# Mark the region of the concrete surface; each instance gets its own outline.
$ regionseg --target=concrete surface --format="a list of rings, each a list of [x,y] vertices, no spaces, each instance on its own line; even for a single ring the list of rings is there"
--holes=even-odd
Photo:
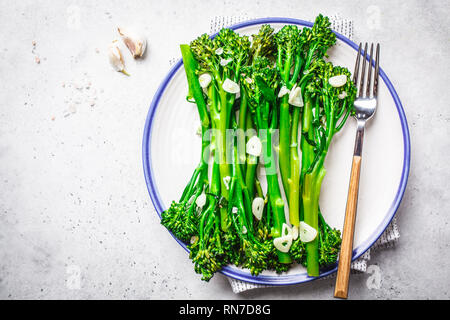
[[[381,41],[383,48],[383,67],[395,85],[404,106],[411,130],[412,162],[408,188],[397,215],[402,239],[395,248],[374,253],[371,262],[379,272],[380,286],[373,286],[373,273],[351,276],[350,297],[362,299],[448,299],[450,280],[449,172],[450,146],[449,132],[450,110],[448,106],[450,6],[444,1],[357,1],[112,1],[97,3],[90,1],[4,1],[0,4],[0,183],[0,298],[5,299],[142,299],[211,299],[327,299],[332,298],[334,280],[327,280],[289,287],[265,289],[234,295],[225,277],[218,275],[208,284],[200,281],[185,253],[159,224],[145,186],[141,161],[141,140],[148,107],[156,88],[169,68],[168,58],[179,56],[178,44],[209,30],[209,20],[216,15],[229,16],[247,14],[251,17],[282,16],[312,20],[317,13],[331,14],[338,13],[355,21],[355,40]],[[138,27],[149,41],[147,59],[137,62],[126,59],[131,78],[112,71],[105,56],[108,43],[117,36],[115,29],[118,25]]]

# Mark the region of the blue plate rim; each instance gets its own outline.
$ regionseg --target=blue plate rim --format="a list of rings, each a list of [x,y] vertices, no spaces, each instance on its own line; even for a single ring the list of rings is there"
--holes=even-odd
[[[375,243],[385,230],[395,215],[401,203],[407,184],[410,168],[411,147],[409,129],[405,113],[402,104],[394,87],[380,66],[380,76],[385,83],[394,100],[399,116],[402,129],[404,149],[402,174],[397,192],[393,202],[385,217],[371,236],[359,246],[353,250],[353,256],[352,260],[356,260],[370,248]],[[142,155],[144,174],[147,187],[150,197],[159,217],[164,210],[162,202],[154,181],[153,171],[151,161],[151,138],[153,118],[161,97],[166,87],[172,78],[182,65],[181,58],[170,70],[158,88],[150,105],[145,124],[144,129],[142,148]],[[264,285],[292,285],[307,282],[327,276],[337,271],[337,265],[333,265],[330,269],[322,272],[318,277],[311,277],[306,274],[282,275],[273,276],[265,275],[253,276],[247,271],[231,266],[224,267],[220,272],[225,275],[238,280]],[[298,19],[278,17],[270,17],[246,21],[227,27],[234,30],[250,26],[261,24],[280,23],[311,27],[314,23]],[[356,51],[358,50],[358,45],[343,35],[334,31],[338,39],[344,42]],[[172,237],[187,251],[189,251],[186,245],[178,239],[171,233]],[[211,36],[215,37],[217,33]]]

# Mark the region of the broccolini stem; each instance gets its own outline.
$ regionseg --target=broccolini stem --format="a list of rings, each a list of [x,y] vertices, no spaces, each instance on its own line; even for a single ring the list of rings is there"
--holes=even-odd
[[[246,133],[247,117],[247,112],[248,100],[247,95],[241,87],[242,96],[241,94],[239,113],[238,126],[237,135],[239,158],[239,162],[237,163],[241,166],[241,170],[244,176],[246,171],[245,165],[246,161],[246,136],[245,131]]]
[[[253,196],[251,196],[243,178],[241,170],[241,166],[237,163],[236,164],[236,176],[241,190],[242,190],[244,206],[246,215],[247,215],[248,226],[253,232],[253,221],[252,204],[252,200]]]
[[[292,120],[291,132],[290,155],[290,167],[289,190],[289,194],[288,198],[289,204],[289,211],[290,223],[295,226],[299,226],[299,209],[300,187],[300,165],[301,167],[298,151],[298,130],[300,114],[300,108],[296,107],[293,111]]]
[[[264,196],[260,181],[259,181],[257,177],[255,180],[255,184],[256,194],[258,197],[263,198]]]
[[[309,225],[318,230],[317,214],[318,206],[318,198],[319,194],[315,195],[316,172],[307,173],[315,157],[314,148],[309,142],[314,140],[314,133],[312,124],[313,116],[312,110],[313,100],[309,94],[305,94],[305,104],[303,109],[302,122],[302,130],[301,143],[302,155],[301,182],[303,187],[302,194],[302,215],[305,222]],[[313,276],[319,276],[319,264],[318,243],[316,238],[315,240],[306,244],[307,256],[307,267],[308,275]]]
[[[263,148],[264,165],[266,170],[266,176],[268,188],[269,199],[273,214],[273,237],[275,238],[281,236],[283,223],[286,223],[284,208],[284,202],[282,198],[276,171],[275,158],[272,149],[272,135],[277,125],[276,116],[276,112],[274,109],[271,126],[269,128],[267,116],[260,116],[262,120],[260,124],[261,129],[265,130],[265,133],[259,135]],[[279,262],[288,264],[292,262],[292,259],[288,253],[277,251]],[[267,104],[266,108],[268,109],[268,102],[264,102]],[[258,108],[259,113],[261,108]]]
[[[245,175],[246,173],[245,179],[246,185],[249,191],[250,196],[253,197],[255,192],[255,185],[256,171],[258,163],[258,157],[248,154],[246,158],[246,170]],[[253,123],[251,115],[247,112],[246,126],[248,139],[257,134],[254,128],[254,123]]]
[[[322,182],[325,175],[326,171],[322,166],[319,169],[305,175],[304,187],[302,196],[304,208],[304,221],[319,232],[319,218],[318,214],[319,204],[319,198]],[[319,249],[318,236],[313,241],[306,243],[307,261],[307,271],[309,276],[319,276]]]
[[[200,117],[202,128],[208,128],[210,123],[205,100],[204,100],[202,88],[201,88],[196,71],[198,68],[198,63],[194,57],[189,45],[183,44],[180,47],[182,55],[185,70],[188,82],[189,92],[188,96],[193,97],[196,103],[197,107]]]
[[[209,92],[213,97],[210,108],[212,123],[212,128],[214,129],[215,137],[213,139],[215,143],[214,149],[215,155],[215,162],[218,163],[220,175],[220,189],[221,195],[227,202],[229,199],[229,183],[228,179],[231,179],[231,175],[230,168],[227,162],[226,147],[226,131],[228,127],[227,118],[228,118],[227,109],[230,109],[227,105],[226,93],[221,89],[218,97],[213,87]],[[220,208],[221,224],[222,231],[227,231],[229,223],[227,210],[226,206],[221,206]]]
[[[199,241],[204,242],[204,235],[205,229],[208,224],[207,221],[209,221],[211,215],[216,209],[217,202],[217,198],[220,192],[219,169],[217,163],[213,162],[211,181],[209,188],[209,192],[207,197],[208,199],[208,206],[202,214],[199,225]]]
[[[279,135],[279,145],[278,149],[279,155],[279,164],[282,181],[286,196],[289,194],[289,182],[288,180],[290,176],[290,159],[289,155],[290,133],[290,107],[288,101],[288,96],[286,95],[282,97],[280,105],[280,112]]]
[[[314,151],[314,147],[308,141],[313,141],[314,134],[312,126],[312,119],[311,117],[313,100],[309,94],[305,94],[304,102],[305,100],[302,116],[302,133],[300,143],[301,148],[302,152],[301,169],[300,178],[300,185],[304,185],[305,176],[315,157]],[[304,213],[305,209],[303,203],[302,203],[300,207],[300,220],[304,220]]]

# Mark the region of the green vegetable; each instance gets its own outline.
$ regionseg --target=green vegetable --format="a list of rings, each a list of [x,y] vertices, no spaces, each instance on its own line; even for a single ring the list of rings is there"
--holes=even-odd
[[[263,154],[264,164],[268,188],[267,192],[273,217],[273,224],[271,233],[273,237],[281,237],[282,225],[286,222],[284,210],[284,202],[282,198],[276,170],[276,165],[272,142],[272,137],[278,125],[278,112],[276,104],[275,91],[277,90],[279,82],[278,75],[271,62],[268,58],[263,57],[259,57],[254,60],[252,65],[243,69],[242,73],[242,77],[251,78],[251,82],[245,82],[245,91],[249,98],[255,123],[258,130],[258,134],[263,146]],[[290,264],[292,260],[289,255],[278,251],[279,262]]]
[[[199,221],[196,203],[197,198],[205,191],[208,185],[208,164],[205,160],[204,154],[208,152],[208,146],[207,131],[210,123],[206,105],[198,79],[195,73],[198,65],[191,52],[188,46],[182,44],[181,49],[187,77],[189,89],[189,96],[195,99],[199,115],[201,120],[202,134],[202,146],[200,163],[194,172],[179,201],[172,203],[169,209],[162,213],[161,219],[161,223],[173,233],[179,239],[185,241],[190,241],[191,237],[196,235]]]
[[[214,40],[204,34],[187,45],[180,45],[189,90],[186,99],[196,104],[202,130],[201,158],[178,202],[174,202],[162,215],[161,223],[179,239],[188,244],[195,271],[207,282],[225,265],[232,264],[246,268],[255,276],[266,270],[275,270],[278,274],[287,271],[294,262],[305,265],[310,276],[319,276],[319,269],[336,263],[341,241],[340,232],[327,224],[319,209],[319,198],[322,181],[325,175],[324,161],[334,134],[340,130],[351,113],[356,90],[347,69],[335,66],[324,60],[327,50],[336,40],[328,19],[320,14],[311,29],[288,25],[276,33],[269,25],[264,25],[253,37],[242,36],[229,29],[222,29]],[[274,246],[274,239],[283,236],[283,225],[290,224],[297,229],[301,220],[318,231],[315,240],[304,244],[298,236],[287,249],[279,246],[281,239],[275,241],[279,250]],[[299,87],[304,105],[286,95],[278,97],[281,87],[292,91]],[[337,88],[331,86],[328,81],[332,76],[345,74],[349,80],[344,86]],[[262,152],[260,156],[247,150],[247,143],[253,137],[262,144]],[[213,80],[204,89],[200,86],[199,77],[207,72]],[[252,204],[257,196],[257,207],[264,203],[263,211],[252,212]],[[278,131],[280,140],[278,146],[273,141]],[[267,191],[263,191],[261,184],[263,180],[267,183]],[[260,176],[257,171],[260,159],[262,171]],[[284,214],[289,209],[289,222]],[[283,191],[288,201],[283,201]]]
[[[297,80],[301,66],[301,32],[296,25],[286,25],[276,34],[275,39],[277,46],[277,51],[276,66],[281,80],[281,84],[290,90]],[[290,140],[290,135],[291,119],[289,101],[289,96],[284,94],[279,104],[280,113],[279,120],[279,151],[280,171],[285,192],[289,195],[290,160],[289,150]],[[293,71],[291,76],[291,69]]]
[[[324,162],[333,137],[342,127],[352,110],[356,90],[351,78],[350,72],[345,68],[334,66],[330,63],[326,63],[322,60],[311,63],[311,75],[315,80],[310,82],[306,88],[305,97],[305,109],[303,113],[302,160],[302,186],[303,214],[305,223],[318,230],[319,226],[319,199],[322,182],[326,172]],[[319,237],[306,244],[308,275],[319,276]],[[328,81],[330,77],[343,74],[347,76],[347,83],[339,88],[332,87]],[[345,91],[347,96],[342,99],[338,96]],[[325,233],[331,232],[329,228],[323,228]]]

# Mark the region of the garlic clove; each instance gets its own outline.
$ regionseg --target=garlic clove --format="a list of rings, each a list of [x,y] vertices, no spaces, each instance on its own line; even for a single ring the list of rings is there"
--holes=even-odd
[[[342,91],[338,96],[339,99],[345,99],[343,98],[347,97],[347,95],[346,91]]]
[[[309,225],[303,221],[301,221],[300,224],[299,232],[300,240],[305,243],[313,241],[316,237],[318,232],[317,231],[317,230]]]
[[[292,237],[291,235],[287,235],[287,236],[278,237],[273,240],[273,241],[275,248],[284,253],[287,253],[289,250],[292,244]]]
[[[252,212],[256,219],[261,220],[264,208],[264,199],[260,197],[257,197],[253,200],[252,205]]]
[[[221,66],[225,66],[229,64],[232,60],[231,58],[225,59],[221,58],[220,62],[219,62]]]
[[[246,145],[246,151],[247,153],[256,157],[260,156],[262,152],[262,144],[260,139],[256,136],[252,136],[249,140]]]
[[[206,203],[206,197],[205,193],[202,193],[196,200],[196,204],[199,208],[203,208],[203,207]]]
[[[195,235],[191,237],[190,242],[191,245],[195,243],[199,240],[199,237]]]
[[[231,180],[231,177],[229,176],[227,176],[223,178],[223,182],[225,186],[225,187],[228,191],[230,187],[229,184]]]
[[[302,95],[301,88],[294,85],[294,86],[289,94],[289,104],[290,104],[297,107],[301,107],[304,105]]]
[[[346,84],[347,80],[347,76],[345,75],[338,75],[336,76],[330,77],[328,81],[331,86],[336,87],[340,87]]]
[[[135,59],[137,58],[141,58],[143,55],[146,49],[146,41],[143,37],[139,36],[134,33],[127,31],[126,31],[122,28],[118,28],[118,31],[121,36],[124,43],[127,47]]]
[[[220,56],[221,55],[222,55],[224,50],[222,50],[224,49],[220,47],[215,50],[215,54]]]
[[[111,65],[116,71],[121,72],[127,75],[129,75],[125,70],[123,57],[120,50],[118,46],[118,41],[114,40],[109,47],[108,54],[109,61]]]
[[[282,230],[281,235],[284,236],[288,236],[288,235],[292,236],[292,230],[290,226],[285,223],[283,223],[282,228]]]
[[[227,78],[225,80],[222,85],[223,90],[229,93],[235,94],[240,92],[240,88],[238,84],[235,82]]]
[[[208,73],[204,73],[199,76],[199,82],[201,87],[203,88],[207,88],[211,82],[212,80],[212,78],[210,74]]]
[[[282,86],[279,92],[278,97],[280,98],[284,96],[285,95],[290,93],[290,92],[289,88],[288,90],[286,86]]]

